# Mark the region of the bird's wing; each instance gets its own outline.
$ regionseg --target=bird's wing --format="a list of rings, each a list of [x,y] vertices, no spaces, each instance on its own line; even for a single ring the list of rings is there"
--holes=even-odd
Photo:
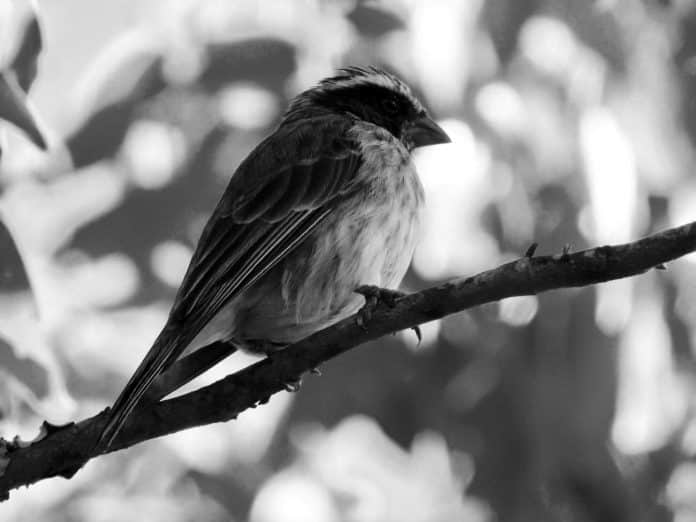
[[[348,136],[350,122],[335,118],[324,118],[296,124],[291,128],[281,127],[254,150],[238,168],[205,228],[176,298],[168,323],[119,396],[112,409],[109,421],[100,438],[100,444],[112,442],[126,418],[155,379],[176,360],[195,337],[226,303],[257,281],[296,248],[331,213],[336,200],[348,194],[362,162],[359,145]]]
[[[296,128],[287,136],[274,134],[254,151],[235,175],[202,236],[176,300],[173,313],[187,323],[206,324],[229,299],[254,283],[301,243],[332,210],[332,202],[349,192],[362,161],[358,145],[346,136],[347,126],[337,127],[324,129],[308,126]]]

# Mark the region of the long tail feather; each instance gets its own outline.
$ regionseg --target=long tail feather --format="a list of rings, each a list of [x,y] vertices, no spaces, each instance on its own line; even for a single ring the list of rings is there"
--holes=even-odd
[[[130,379],[112,407],[109,419],[97,443],[97,448],[101,450],[108,449],[119,433],[127,418],[132,412],[155,379],[176,359],[187,343],[187,339],[182,339],[180,335],[169,327],[165,327],[133,375]]]
[[[236,347],[230,343],[220,341],[198,349],[174,362],[165,372],[158,376],[146,392],[143,400],[150,402],[156,402],[183,386],[220,362],[236,351]]]

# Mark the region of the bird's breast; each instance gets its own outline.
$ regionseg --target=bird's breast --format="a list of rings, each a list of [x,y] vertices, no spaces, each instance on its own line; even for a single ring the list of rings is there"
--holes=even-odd
[[[414,167],[407,152],[393,143],[376,140],[365,146],[363,152],[365,160],[358,175],[356,187],[349,197],[337,203],[336,208],[315,232],[303,248],[304,252],[297,256],[285,267],[282,280],[282,294],[287,307],[293,310],[298,323],[324,319],[333,320],[356,311],[363,301],[353,290],[361,284],[372,284],[388,288],[397,288],[409,265],[415,246],[424,199],[423,190]]]

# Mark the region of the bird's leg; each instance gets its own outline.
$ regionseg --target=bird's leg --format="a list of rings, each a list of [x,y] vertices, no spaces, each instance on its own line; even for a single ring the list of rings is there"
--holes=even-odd
[[[372,317],[375,310],[382,304],[392,308],[396,305],[397,301],[407,295],[406,293],[396,290],[382,288],[375,285],[362,285],[354,289],[356,293],[363,295],[365,299],[365,303],[361,309],[357,312],[357,324],[366,330],[366,324]],[[422,339],[422,334],[419,325],[411,328],[416,334],[419,344]]]

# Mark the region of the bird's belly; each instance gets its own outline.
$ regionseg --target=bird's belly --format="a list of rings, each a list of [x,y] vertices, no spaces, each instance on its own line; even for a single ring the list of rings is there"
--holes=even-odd
[[[322,223],[306,242],[295,251],[255,289],[259,298],[245,300],[255,304],[246,310],[238,322],[242,329],[238,334],[245,339],[262,339],[280,343],[294,342],[357,311],[364,302],[363,297],[353,292],[358,285],[367,284],[396,289],[407,270],[415,245],[422,199],[419,184],[395,194],[388,190],[389,199],[362,196],[346,201]]]

